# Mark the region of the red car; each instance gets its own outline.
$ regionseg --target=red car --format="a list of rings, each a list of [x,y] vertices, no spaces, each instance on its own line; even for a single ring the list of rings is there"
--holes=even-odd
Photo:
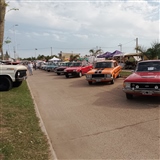
[[[133,95],[137,95],[152,96],[160,96],[160,60],[148,60],[146,61],[142,61],[138,63],[136,68],[135,72],[134,72],[124,80],[124,86],[123,90],[126,94],[126,98],[128,99],[132,99],[133,97]]]
[[[68,78],[71,76],[72,77],[80,77],[89,71],[93,68],[93,65],[88,63],[78,62],[73,62],[71,65],[64,70],[64,73],[67,79]]]

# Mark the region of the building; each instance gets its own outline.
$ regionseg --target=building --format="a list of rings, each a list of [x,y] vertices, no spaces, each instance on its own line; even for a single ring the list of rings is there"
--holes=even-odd
[[[79,55],[80,57],[80,53],[75,53],[71,52],[73,53],[68,53],[60,51],[60,53],[58,53],[59,57],[62,61],[69,61],[70,60],[70,56],[73,55],[74,56]]]

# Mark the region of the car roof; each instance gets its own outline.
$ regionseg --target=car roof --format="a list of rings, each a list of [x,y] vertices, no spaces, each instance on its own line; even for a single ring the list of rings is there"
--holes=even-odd
[[[140,61],[137,63],[141,63],[150,62],[160,62],[160,60],[158,59],[156,60],[148,60]]]

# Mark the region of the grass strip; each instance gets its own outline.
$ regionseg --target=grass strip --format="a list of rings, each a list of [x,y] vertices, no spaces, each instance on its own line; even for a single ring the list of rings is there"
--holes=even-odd
[[[39,125],[39,120],[36,115],[32,98],[26,82],[25,80],[20,87],[14,88],[9,91],[5,92],[0,92],[0,111],[1,115],[0,126],[1,124],[0,131],[0,135],[1,139],[0,146],[0,159],[3,160],[48,160],[50,154],[49,149],[49,145],[47,139],[47,138],[42,131]]]
[[[128,77],[131,73],[132,75],[132,71],[124,70],[123,69],[120,73],[121,77],[124,78]]]

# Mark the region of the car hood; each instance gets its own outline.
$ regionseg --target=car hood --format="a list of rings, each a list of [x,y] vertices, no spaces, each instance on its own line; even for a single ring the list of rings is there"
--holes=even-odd
[[[25,66],[21,65],[0,65],[0,70],[27,70],[27,68]]]
[[[67,67],[66,70],[76,70],[81,69],[81,67]]]
[[[63,69],[68,68],[64,66],[63,67],[59,67],[56,69]]]
[[[125,81],[129,81],[128,82],[132,81],[133,83],[133,81],[136,82],[160,82],[160,72],[136,72],[134,73],[133,73],[129,76],[127,77]]]
[[[114,68],[95,68],[97,69],[93,69],[86,73],[89,74],[94,74],[99,73],[103,74],[106,73],[104,74],[108,73],[112,73],[113,69]]]

